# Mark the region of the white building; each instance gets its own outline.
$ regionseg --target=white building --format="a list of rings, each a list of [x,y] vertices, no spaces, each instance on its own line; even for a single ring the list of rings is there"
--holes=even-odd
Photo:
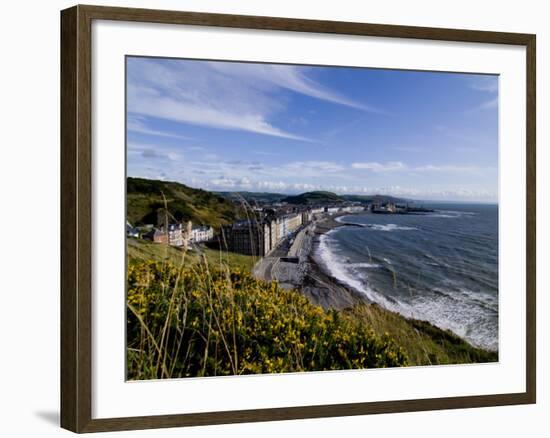
[[[214,236],[214,229],[210,226],[193,226],[191,230],[191,242],[202,242],[212,240]]]
[[[346,212],[359,212],[364,211],[364,207],[362,206],[348,206],[342,208],[341,211]]]
[[[180,247],[184,245],[184,232],[182,224],[170,224],[168,228],[168,242],[171,246],[175,246]]]
[[[286,235],[286,224],[283,217],[279,217],[276,222],[277,240],[278,241],[282,240]]]
[[[292,233],[302,225],[302,213],[291,213],[277,219],[278,227],[278,240],[282,239]]]

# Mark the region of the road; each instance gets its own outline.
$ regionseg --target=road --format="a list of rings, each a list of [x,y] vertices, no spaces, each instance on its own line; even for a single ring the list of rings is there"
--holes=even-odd
[[[256,278],[268,281],[277,280],[280,286],[286,289],[297,289],[314,303],[326,309],[331,308],[342,309],[352,307],[359,302],[366,302],[366,297],[362,294],[337,281],[323,270],[312,257],[313,249],[320,235],[342,224],[336,221],[334,216],[322,216],[315,221],[302,228],[295,236],[291,245],[290,238],[286,239],[271,253],[259,261],[253,269],[252,273]]]
[[[291,245],[292,235],[286,238],[270,253],[259,261],[254,267],[252,271],[253,275],[257,278],[267,281],[277,280],[282,287],[289,288],[293,288],[300,285],[303,272],[300,262],[306,258],[309,252],[311,239],[313,234],[314,223],[310,223],[297,232]]]

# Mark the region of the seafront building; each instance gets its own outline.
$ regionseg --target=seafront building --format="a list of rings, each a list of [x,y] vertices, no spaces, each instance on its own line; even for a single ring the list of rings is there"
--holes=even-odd
[[[340,211],[343,212],[348,212],[353,213],[365,211],[365,207],[361,205],[354,205],[350,206],[346,206],[341,208]]]
[[[338,212],[339,212],[341,207],[337,206],[328,206],[324,209],[326,213],[330,214],[334,214]]]
[[[317,219],[322,215],[340,212],[355,212],[364,210],[364,206],[355,204],[333,205],[297,205],[287,204],[283,205],[269,204],[254,212],[254,219],[240,220],[221,228],[218,241],[223,248],[232,252],[263,257],[268,254],[281,244],[284,240],[296,233],[299,229]],[[141,237],[160,244],[167,244],[177,247],[186,247],[191,243],[199,243],[213,241],[215,236],[213,227],[208,225],[193,225],[190,221],[186,224],[178,223],[168,223],[168,215],[161,211],[158,215],[157,227],[153,227],[147,232],[140,233]],[[138,237],[131,225],[127,222],[127,235]]]
[[[291,213],[278,218],[277,220],[279,229],[279,233],[280,239],[283,239],[297,229],[302,225],[303,221],[302,213]]]
[[[242,221],[238,221],[228,226],[224,226],[222,230],[222,241],[229,251],[247,255],[264,256],[271,250],[271,230],[269,225],[264,222],[253,220],[246,220]]]
[[[234,252],[249,255],[262,256],[266,255],[278,246],[281,241],[293,233],[310,220],[303,221],[305,217],[309,218],[309,216],[304,216],[303,212],[297,212],[278,216],[269,215],[263,219],[238,221],[228,226],[223,227],[223,232],[222,241],[228,250]]]
[[[398,211],[396,206],[394,203],[390,202],[385,202],[387,203],[379,204],[373,204],[372,208],[372,212],[375,213],[395,213]]]

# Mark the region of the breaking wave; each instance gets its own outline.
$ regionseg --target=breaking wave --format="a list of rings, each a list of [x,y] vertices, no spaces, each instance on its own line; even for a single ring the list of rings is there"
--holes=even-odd
[[[367,299],[406,317],[428,321],[443,329],[447,329],[476,346],[491,350],[498,350],[498,282],[486,283],[480,272],[463,274],[468,271],[459,264],[460,258],[455,252],[454,241],[444,241],[444,234],[434,234],[433,223],[428,230],[424,230],[424,225],[411,226],[409,218],[404,224],[372,224],[368,214],[358,217],[338,218],[341,223],[350,223],[350,219],[359,221],[354,224],[362,226],[336,228],[321,236],[315,255],[320,264],[329,274],[340,282],[365,295]],[[442,210],[436,214],[429,214],[424,217],[472,217],[477,213]],[[397,231],[419,231],[413,234],[389,235],[366,233],[365,228],[374,231],[388,232]],[[446,256],[441,257],[438,252],[432,252],[433,244],[442,250]],[[463,245],[471,244],[460,237]],[[441,232],[449,226],[442,225]],[[452,281],[450,275],[456,280]]]
[[[392,232],[393,231],[412,231],[417,230],[419,229],[415,227],[405,226],[400,226],[396,224],[390,224],[364,224],[365,227],[378,231]]]

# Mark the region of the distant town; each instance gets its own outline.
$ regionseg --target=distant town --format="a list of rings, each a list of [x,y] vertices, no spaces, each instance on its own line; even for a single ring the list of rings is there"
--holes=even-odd
[[[178,222],[170,221],[170,216],[160,208],[157,215],[157,223],[135,227],[128,221],[126,225],[126,233],[128,237],[147,240],[159,244],[166,244],[176,247],[188,247],[195,244],[214,242],[225,250],[241,254],[264,257],[269,254],[283,242],[289,240],[305,227],[315,221],[336,215],[364,212],[375,214],[411,214],[428,212],[432,210],[410,205],[406,202],[393,202],[389,201],[371,202],[320,202],[314,205],[304,205],[303,201],[309,194],[314,198],[325,192],[311,192],[289,198],[290,202],[256,203],[252,206],[247,204],[247,218],[238,220],[228,225],[223,225],[217,230],[210,224],[194,224],[190,221]],[[233,198],[232,202],[243,204],[243,199]]]

